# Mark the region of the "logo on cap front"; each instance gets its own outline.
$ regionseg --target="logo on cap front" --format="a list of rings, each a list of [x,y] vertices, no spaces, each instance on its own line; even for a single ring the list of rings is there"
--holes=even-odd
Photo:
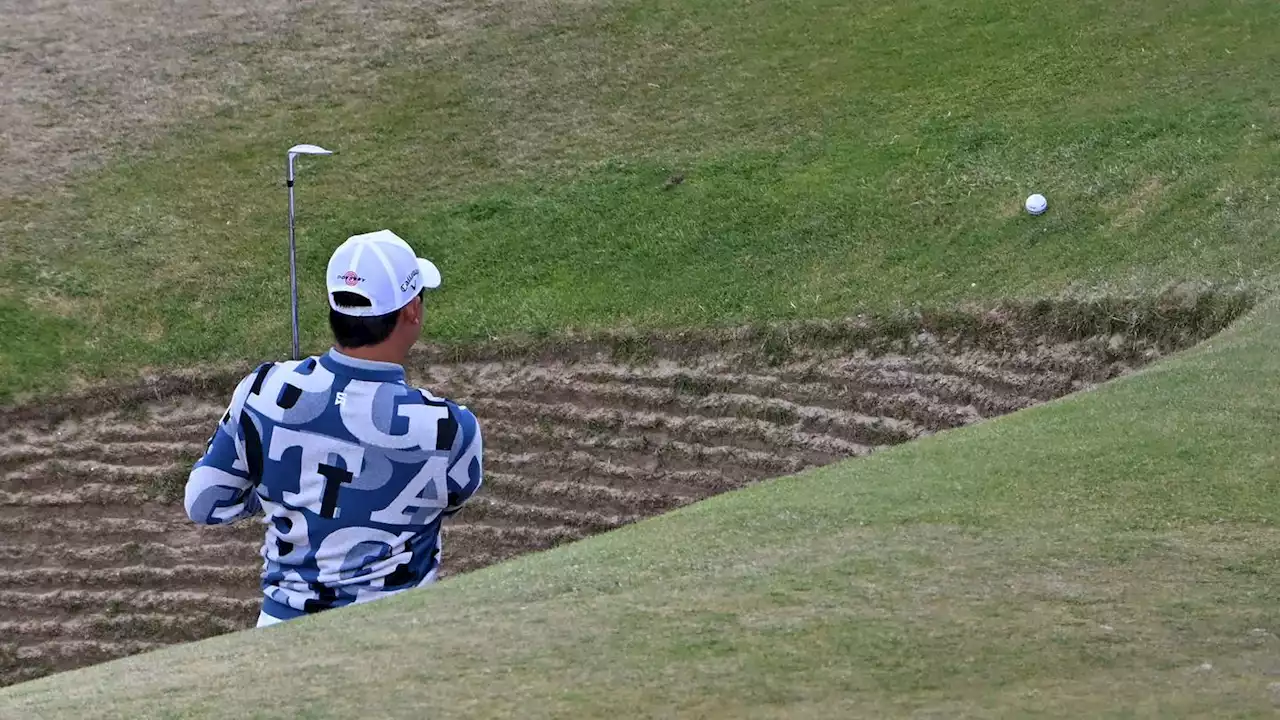
[[[364,281],[364,278],[360,277],[353,271],[348,271],[338,276],[340,279],[344,280],[345,284],[349,286],[354,286]]]

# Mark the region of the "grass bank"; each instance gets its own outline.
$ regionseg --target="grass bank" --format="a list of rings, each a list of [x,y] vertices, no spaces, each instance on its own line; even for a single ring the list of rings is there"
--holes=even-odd
[[[391,18],[317,8],[261,17],[237,42],[175,37],[164,48],[189,50],[214,79],[224,66],[237,73],[216,103],[192,109],[145,144],[51,189],[4,199],[0,295],[0,399],[158,367],[278,357],[289,350],[288,282],[281,152],[294,142],[318,142],[341,154],[302,164],[299,205],[304,342],[314,352],[326,341],[321,275],[329,251],[348,234],[391,226],[440,263],[446,280],[431,304],[428,333],[445,342],[574,329],[724,325],[1095,291],[1143,292],[1186,280],[1266,286],[1280,261],[1266,243],[1275,227],[1277,116],[1272,98],[1279,71],[1266,52],[1280,41],[1280,11],[1273,2],[1194,0],[1159,9],[1144,1],[1011,4],[997,0],[740,4],[714,1],[625,0],[614,3],[489,4],[466,14],[455,7],[416,4]],[[1037,219],[1021,213],[1020,200],[1032,190],[1047,193],[1051,210]]]

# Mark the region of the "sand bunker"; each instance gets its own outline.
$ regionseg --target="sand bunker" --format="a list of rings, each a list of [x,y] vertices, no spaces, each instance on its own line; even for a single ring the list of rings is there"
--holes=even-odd
[[[410,364],[411,380],[473,407],[487,434],[487,486],[446,531],[445,574],[454,574],[596,533],[757,481],[848,458],[1087,389],[1199,340],[1239,313],[1217,314],[1208,322],[1195,307],[1154,318],[1119,320],[1114,309],[1067,321],[1031,322],[1019,313],[954,316],[946,322],[816,324],[795,330],[627,336],[481,348],[451,362],[443,351],[423,349]],[[202,529],[185,520],[179,497],[186,470],[200,452],[236,378],[249,367],[210,374],[176,374],[135,386],[0,410],[0,681],[7,684],[160,646],[250,627],[257,614],[260,525]]]

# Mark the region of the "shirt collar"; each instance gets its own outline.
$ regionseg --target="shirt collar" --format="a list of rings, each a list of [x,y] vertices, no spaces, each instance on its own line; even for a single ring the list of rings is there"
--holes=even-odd
[[[406,373],[400,364],[356,358],[342,353],[335,348],[330,348],[320,359],[320,364],[333,373],[365,380],[384,382],[404,382]]]

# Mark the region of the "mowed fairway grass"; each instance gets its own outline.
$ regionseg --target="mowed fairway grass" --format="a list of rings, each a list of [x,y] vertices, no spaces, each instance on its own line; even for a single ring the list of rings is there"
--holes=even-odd
[[[0,689],[0,716],[22,718],[294,717],[298,718],[831,717],[1273,717],[1280,699],[1280,508],[1275,439],[1280,390],[1280,304],[1272,301],[1236,326],[1193,351],[1092,392],[820,470],[761,484],[580,542],[449,579],[436,587],[263,630],[250,630]]]
[[[1000,0],[733,2],[718,0],[624,0],[616,2],[405,4],[364,25],[357,6],[294,8],[286,22],[223,39],[168,40],[207,68],[209,101],[101,168],[0,203],[0,399],[198,362],[243,364],[287,354],[290,342],[283,150],[297,142],[321,143],[340,154],[300,163],[299,224],[304,350],[320,352],[327,341],[321,276],[331,249],[350,234],[388,227],[410,239],[444,270],[444,286],[431,300],[428,337],[447,342],[576,328],[705,325],[844,315],[898,307],[1100,291],[1144,291],[1195,279],[1268,287],[1280,264],[1273,249],[1280,121],[1274,98],[1280,75],[1280,5],[1266,0],[1011,2]],[[1049,214],[1033,219],[1020,210],[1023,197],[1038,190],[1049,196]],[[217,95],[219,72],[234,80]],[[685,182],[663,190],[676,172]]]

